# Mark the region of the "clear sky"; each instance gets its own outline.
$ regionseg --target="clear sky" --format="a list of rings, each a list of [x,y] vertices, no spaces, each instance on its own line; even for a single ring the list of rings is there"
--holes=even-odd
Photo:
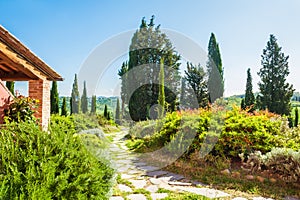
[[[257,91],[257,83],[260,78],[256,75],[259,70],[262,51],[265,47],[270,34],[274,34],[277,38],[285,55],[289,55],[290,74],[288,81],[293,84],[296,90],[300,91],[300,38],[300,0],[250,0],[246,1],[238,0],[226,0],[222,1],[212,0],[187,0],[183,1],[169,0],[153,0],[149,1],[133,0],[90,0],[86,1],[76,0],[18,0],[0,0],[0,24],[7,29],[48,64],[65,78],[64,82],[59,83],[59,95],[70,95],[74,76],[80,69],[85,60],[97,46],[113,36],[128,30],[137,29],[143,16],[150,20],[151,15],[156,15],[155,24],[161,24],[161,27],[177,31],[193,40],[206,51],[210,33],[214,32],[219,43],[225,72],[225,96],[244,93],[245,89],[247,68],[251,68],[254,90]],[[110,83],[105,85],[105,89],[99,85],[98,95],[112,96],[118,78],[115,71],[109,70],[111,76]],[[115,64],[122,61],[118,59]]]

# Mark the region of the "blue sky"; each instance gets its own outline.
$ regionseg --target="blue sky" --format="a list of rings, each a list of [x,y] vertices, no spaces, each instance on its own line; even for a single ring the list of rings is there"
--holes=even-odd
[[[260,78],[256,75],[259,70],[262,51],[265,47],[270,34],[274,34],[283,48],[283,52],[289,56],[290,75],[288,81],[293,84],[296,90],[300,91],[300,79],[298,78],[300,62],[300,28],[299,24],[300,18],[300,1],[294,0],[281,1],[277,0],[253,0],[249,1],[231,0],[218,1],[214,0],[209,1],[195,0],[177,1],[173,0],[155,0],[149,1],[123,0],[91,0],[87,1],[73,0],[58,1],[18,0],[0,0],[0,24],[8,30],[66,79],[59,84],[60,95],[70,95],[74,74],[79,72],[85,60],[97,46],[113,36],[128,30],[137,29],[143,16],[150,20],[151,15],[156,15],[155,24],[161,24],[161,27],[176,31],[188,37],[206,50],[210,34],[214,32],[219,43],[225,72],[225,95],[240,94],[245,90],[247,68],[251,68],[253,79],[254,90],[257,91],[257,83]],[[97,95],[115,96],[118,78],[113,69],[117,69],[122,59],[115,59],[114,66],[106,72],[111,78],[101,88],[101,82],[97,89]]]

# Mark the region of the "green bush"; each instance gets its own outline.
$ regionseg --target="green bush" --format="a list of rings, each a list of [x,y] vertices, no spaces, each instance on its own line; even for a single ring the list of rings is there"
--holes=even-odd
[[[10,123],[0,130],[0,148],[1,154],[0,177],[1,186],[0,193],[1,199],[108,199],[107,195],[112,185],[111,181],[113,174],[113,170],[101,162],[100,158],[96,158],[87,150],[79,137],[74,135],[75,129],[68,130],[72,123],[67,120],[61,122],[56,117],[56,122],[51,124],[50,133],[41,131],[39,127],[32,123]]]
[[[251,113],[243,111],[236,107],[233,108],[229,111],[225,111],[217,107],[218,108],[203,109],[169,113],[164,119],[156,121],[149,121],[137,123],[129,132],[129,138],[133,140],[129,145],[133,148],[137,148],[142,152],[156,150],[170,143],[168,147],[170,151],[178,149],[187,148],[185,155],[189,155],[195,151],[210,152],[212,155],[230,157],[238,157],[239,154],[243,153],[248,156],[250,152],[259,151],[264,153],[268,152],[275,147],[288,147],[297,150],[300,146],[300,135],[299,137],[300,128],[289,129],[287,119],[266,111]],[[189,140],[188,134],[196,134],[192,144]],[[179,138],[180,142],[172,142],[175,137]],[[134,145],[135,140],[138,144]]]
[[[99,124],[96,116],[95,115],[83,114],[74,114],[73,116],[76,129],[78,132],[84,130],[90,129],[99,128]]]
[[[233,157],[238,157],[238,154],[243,153],[247,155],[248,154],[255,151],[260,151],[264,153],[271,151],[272,148],[277,147],[283,147],[285,144],[283,135],[285,134],[281,132],[282,127],[286,125],[286,120],[280,116],[276,115],[266,112],[261,112],[253,114],[249,113],[245,111],[241,111],[237,109],[233,109],[233,110],[226,113],[226,116],[220,137],[214,149],[215,154],[223,155]]]
[[[8,122],[13,122],[11,121],[20,122],[27,121],[36,122],[36,120],[33,114],[34,114],[34,107],[35,109],[38,105],[37,106],[38,101],[35,100],[30,98],[31,97],[18,96],[10,103],[9,108],[4,111],[5,113],[5,120]]]
[[[55,125],[54,124],[67,127],[67,129],[66,130],[74,132],[79,132],[83,130],[93,129],[95,128],[99,128],[99,126],[97,118],[95,115],[83,114],[73,114],[69,116],[51,115],[51,124]]]

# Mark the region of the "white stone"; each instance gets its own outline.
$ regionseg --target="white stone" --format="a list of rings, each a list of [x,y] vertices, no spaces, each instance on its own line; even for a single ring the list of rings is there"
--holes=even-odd
[[[147,183],[146,180],[129,180],[135,188],[140,189],[145,187]]]
[[[145,196],[142,194],[131,194],[126,197],[130,200],[147,200],[146,196]]]
[[[168,194],[166,193],[152,193],[151,196],[152,200],[164,199],[164,198],[168,197]]]
[[[112,196],[112,198],[111,196],[109,200],[124,200],[124,198],[119,196]]]
[[[253,200],[274,200],[272,198],[268,198],[260,197],[254,197]]]
[[[176,191],[179,190],[175,187],[173,187],[168,184],[164,182],[163,182],[157,187],[164,189],[172,191]]]
[[[180,186],[176,186],[177,189],[188,192],[204,196],[210,198],[219,198],[231,196],[229,194],[218,190],[208,188],[204,188],[188,187]]]
[[[125,174],[121,174],[121,178],[124,179],[130,179],[135,177],[132,175]]]
[[[162,182],[162,180],[155,178],[150,178],[149,180],[152,184],[157,185],[161,184]]]
[[[152,166],[140,166],[137,168],[144,170],[148,172],[155,171],[159,170],[160,168]]]
[[[169,181],[168,184],[170,185],[183,186],[190,186],[193,184],[191,183],[183,182],[173,181]]]
[[[157,192],[159,188],[155,185],[151,185],[145,188],[145,189],[150,192],[152,193],[156,193]]]
[[[129,187],[123,184],[118,184],[118,189],[123,192],[132,192],[132,189]]]

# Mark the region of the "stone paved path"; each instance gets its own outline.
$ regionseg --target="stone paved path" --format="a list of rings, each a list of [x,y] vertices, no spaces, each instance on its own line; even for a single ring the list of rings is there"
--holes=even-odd
[[[168,193],[156,193],[160,188],[175,192],[187,192],[196,194],[204,196],[212,199],[217,198],[233,199],[238,200],[242,200],[247,199],[242,197],[231,197],[231,195],[225,192],[207,187],[204,184],[187,180],[184,176],[159,169],[159,168],[148,164],[140,160],[137,155],[129,151],[125,144],[123,137],[128,132],[125,130],[116,134],[109,148],[111,157],[113,158],[112,164],[116,171],[121,174],[121,178],[127,180],[131,183],[131,187],[121,184],[116,185],[116,188],[122,192],[126,192],[127,195],[126,198],[132,200],[143,200],[148,198],[143,194],[133,194],[133,189],[143,189],[150,192],[150,196],[153,200],[166,198],[168,195]],[[123,200],[124,198],[120,196],[112,196],[109,200]],[[267,198],[260,197],[256,197],[252,199],[266,200]]]

